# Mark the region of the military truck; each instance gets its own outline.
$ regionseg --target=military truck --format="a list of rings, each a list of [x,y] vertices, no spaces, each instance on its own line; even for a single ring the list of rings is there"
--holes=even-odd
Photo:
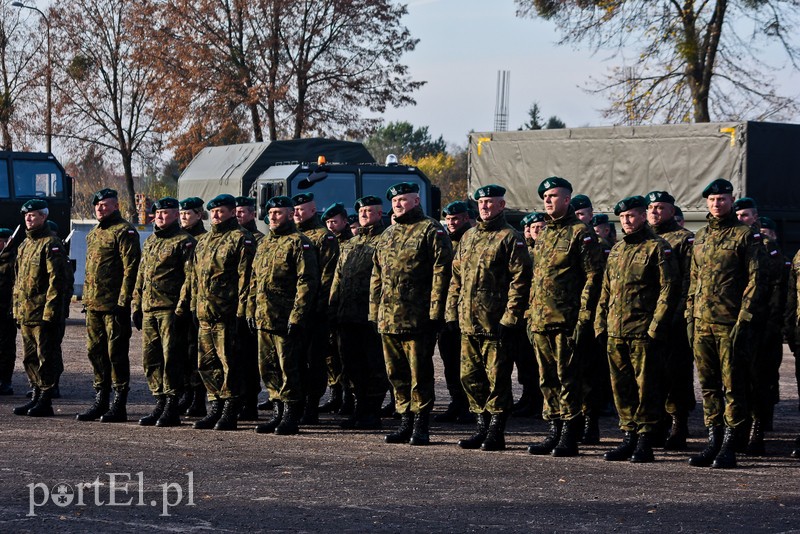
[[[313,192],[320,212],[335,202],[343,202],[350,215],[354,212],[353,205],[358,198],[367,195],[374,195],[384,199],[386,191],[391,185],[403,181],[419,183],[423,210],[428,214],[438,218],[441,200],[440,192],[418,168],[399,164],[392,160],[385,165],[378,164],[366,148],[360,143],[316,138],[243,144],[204,148],[189,164],[178,179],[178,194],[180,198],[196,196],[207,201],[219,194],[248,195],[257,199],[259,226],[263,232],[268,228],[263,221],[266,203],[271,197],[279,195],[292,196],[301,192]],[[389,202],[384,200],[384,212],[388,212]]]
[[[555,175],[569,179],[575,192],[588,195],[592,200],[595,211],[611,214],[614,204],[624,197],[656,190],[667,190],[673,195],[684,213],[689,228],[696,228],[705,223],[706,209],[701,190],[712,180],[721,177],[733,182],[735,197],[750,196],[757,201],[759,213],[775,219],[785,254],[793,254],[800,245],[800,125],[762,122],[732,122],[651,126],[624,126],[526,131],[470,133],[469,138],[469,191],[490,183],[502,184],[509,190],[506,196],[508,207],[518,213],[543,209],[536,187],[544,178]]]

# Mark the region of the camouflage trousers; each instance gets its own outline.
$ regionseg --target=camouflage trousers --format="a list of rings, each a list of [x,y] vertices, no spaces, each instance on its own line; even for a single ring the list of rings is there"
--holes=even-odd
[[[753,328],[757,332],[751,356],[749,372],[748,407],[753,418],[764,419],[768,418],[774,406],[779,400],[779,370],[782,360],[783,341],[780,329],[768,324]]]
[[[461,382],[469,402],[470,411],[477,414],[488,412],[492,414],[499,414],[509,412],[513,404],[512,383],[513,360],[510,356],[508,348],[502,341],[484,336],[461,335]]]
[[[366,401],[368,405],[382,403],[389,385],[380,336],[367,324],[346,323],[337,326],[337,338],[338,350],[342,357],[343,374],[349,379],[353,386],[356,398],[359,403]]]
[[[94,380],[93,385],[96,390],[129,390],[130,375],[129,348],[131,333],[131,326],[130,321],[120,321],[114,313],[86,310],[87,342],[88,357],[92,366],[94,374]]]
[[[327,375],[327,382],[328,386],[340,385],[344,387],[353,387],[352,381],[344,374],[343,365],[343,361],[338,342],[338,326],[336,330],[331,329],[329,333],[328,348],[325,359]]]
[[[241,395],[242,373],[240,357],[237,353],[237,343],[238,335],[236,318],[227,321],[212,323],[201,320],[198,335],[198,371],[206,388],[210,400],[219,399],[235,399]]]
[[[520,330],[517,341],[516,348],[511,351],[512,360],[517,370],[517,382],[525,388],[530,388],[536,394],[540,395],[538,366],[536,358],[535,351],[531,342],[524,331]]]
[[[242,376],[243,380],[242,389],[242,395],[251,402],[255,402],[261,390],[260,369],[260,361],[258,343],[258,336],[250,331],[246,324],[241,324],[238,332],[239,354],[242,367]]]
[[[468,400],[461,381],[461,352],[462,342],[460,330],[452,331],[444,330],[439,333],[438,340],[439,353],[443,364],[446,386],[452,402],[455,406],[466,408],[468,405]]]
[[[395,395],[396,411],[401,414],[409,412],[416,413],[429,412],[433,407],[435,399],[434,382],[433,351],[435,344],[435,335],[428,332],[411,334],[381,334],[384,358],[387,374]]]
[[[56,385],[59,374],[56,349],[60,341],[58,325],[50,323],[45,325],[41,324],[29,325],[24,324],[20,327],[23,346],[23,365],[31,384],[42,390],[48,390]]]
[[[747,366],[749,365],[748,346],[735,347],[730,335],[733,325],[711,324],[695,320],[693,349],[696,367],[703,399],[704,423],[706,427],[725,425],[731,427],[736,427],[747,419]]]
[[[583,346],[574,348],[578,352],[581,365],[582,411],[587,416],[597,417],[611,399],[612,387],[610,379],[609,358],[606,347],[602,346],[593,336],[584,342]]]
[[[11,317],[0,319],[0,383],[11,383],[16,357],[16,342],[17,330],[15,322]]]
[[[257,332],[260,375],[270,399],[291,403],[298,403],[304,401],[301,370],[305,357],[303,350],[303,343],[293,340],[284,333],[262,330]]]
[[[611,384],[616,408],[619,415],[619,429],[628,432],[648,433],[655,431],[662,417],[663,409],[662,387],[660,380],[663,370],[663,348],[660,344],[649,339],[617,338],[609,337],[607,347]]]
[[[570,420],[581,415],[582,394],[581,389],[581,370],[579,356],[574,350],[572,338],[563,330],[553,330],[545,332],[529,332],[531,342],[535,349],[539,368],[539,383],[544,398],[543,409],[543,418],[547,421],[560,419],[565,420]]]
[[[182,345],[182,351],[184,354],[184,389],[192,389],[204,385],[198,371],[198,331],[190,317],[180,317],[179,324],[179,332],[185,332],[184,341],[186,345]]]
[[[325,359],[328,351],[329,339],[329,328],[327,319],[324,314],[315,314],[308,323],[307,337],[305,341],[305,347],[304,351],[305,357],[301,367],[301,373],[304,393],[311,401],[316,402],[325,394],[327,383],[327,367]]]
[[[664,378],[663,382],[666,412],[670,415],[676,415],[685,417],[695,408],[696,402],[694,390],[694,357],[687,335],[685,322],[682,317],[674,322],[669,338],[665,346],[666,352],[664,356]]]
[[[160,310],[144,313],[142,323],[142,364],[149,388],[153,395],[176,395],[183,389],[184,381],[184,368],[185,354],[180,333],[177,328],[178,320],[173,310]]]

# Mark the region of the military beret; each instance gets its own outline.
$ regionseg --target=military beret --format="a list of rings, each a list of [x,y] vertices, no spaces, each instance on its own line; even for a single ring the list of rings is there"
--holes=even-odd
[[[359,198],[355,203],[354,208],[357,212],[361,207],[368,206],[382,206],[382,201],[379,197],[370,195]]]
[[[631,196],[621,200],[615,205],[614,210],[614,214],[618,216],[622,213],[636,208],[645,208],[647,203],[644,197],[638,195],[634,196]]]
[[[93,197],[92,204],[95,205],[101,201],[110,198],[118,198],[118,194],[116,190],[108,188],[99,190],[95,193]]]
[[[490,197],[503,197],[507,190],[503,187],[495,184],[491,184],[482,187],[476,190],[474,194],[474,199],[477,200],[481,198]]]
[[[188,210],[202,208],[204,203],[202,199],[198,197],[189,197],[185,199],[180,201],[179,204],[181,210]]]
[[[236,204],[235,199],[232,195],[228,194],[221,194],[210,200],[205,207],[209,210],[220,207],[227,207],[234,208]]]
[[[477,210],[474,209],[470,207],[468,210],[469,218],[475,220],[473,219],[477,219],[479,214],[478,214]]]
[[[542,181],[538,188],[538,193],[541,199],[544,197],[544,193],[549,190],[555,188],[564,188],[571,192],[573,191],[571,184],[566,180],[559,177],[553,176]]]
[[[759,219],[760,228],[764,229],[768,229],[772,230],[777,231],[777,225],[775,221],[768,217],[762,215]]]
[[[357,223],[359,219],[357,214],[350,214],[352,215],[348,215],[347,218],[348,224],[352,224],[350,225]]]
[[[668,203],[674,205],[675,201],[674,197],[665,191],[652,191],[646,195],[647,204],[655,202],[659,202]]]
[[[733,185],[729,181],[722,178],[719,178],[714,180],[703,190],[702,195],[704,199],[713,194],[733,194]]]
[[[595,214],[591,220],[591,226],[595,227],[600,225],[609,223],[609,219],[608,215],[604,214]]]
[[[256,202],[255,198],[251,197],[239,196],[235,198],[235,203],[237,207],[255,207]]]
[[[172,197],[164,197],[152,203],[151,211],[154,213],[158,210],[175,209],[179,209],[180,204],[178,200]]]
[[[529,225],[539,222],[545,222],[545,214],[538,212],[532,212],[525,215],[520,222],[520,227],[523,228]]]
[[[592,204],[590,199],[587,195],[579,194],[571,198],[570,203],[574,210],[586,209],[587,208],[592,208]]]
[[[448,204],[443,208],[442,212],[442,216],[455,215],[469,212],[469,206],[467,202],[461,201],[453,201]]]
[[[301,193],[296,195],[291,198],[295,206],[314,201],[314,194],[310,192],[308,193]]]
[[[328,207],[323,213],[321,217],[323,222],[338,215],[342,215],[347,216],[347,212],[342,202],[337,202]]]
[[[683,217],[683,213],[681,208],[680,207],[676,205],[675,208],[675,216]]]
[[[12,233],[13,233],[11,229],[5,228],[0,228],[0,239],[7,239],[11,237]]]
[[[39,199],[31,199],[23,204],[20,210],[21,213],[25,213],[33,211],[43,210],[48,208],[48,204],[45,200]]]
[[[733,202],[733,210],[737,211],[745,209],[757,209],[756,203],[754,199],[749,197],[742,197]]]
[[[276,196],[269,199],[266,205],[266,209],[279,208],[293,208],[294,206],[292,199],[286,196]]]
[[[59,230],[58,224],[53,221],[49,220],[46,220],[47,224],[51,231],[57,233]]]
[[[386,194],[387,200],[390,200],[396,196],[406,194],[419,193],[419,184],[412,182],[401,182],[394,185],[387,189]]]

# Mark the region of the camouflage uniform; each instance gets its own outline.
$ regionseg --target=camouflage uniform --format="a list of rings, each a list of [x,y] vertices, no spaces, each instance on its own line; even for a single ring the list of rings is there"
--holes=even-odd
[[[203,382],[197,370],[198,362],[198,330],[192,321],[183,321],[185,325],[186,338],[184,369],[184,389],[193,389],[204,386]],[[197,240],[202,234],[208,233],[202,221],[198,221],[194,226],[183,229]],[[190,302],[191,300],[191,282],[192,270],[187,274],[190,284],[185,284],[185,294],[182,298]]]
[[[621,431],[643,433],[654,432],[661,419],[663,400],[660,381],[662,374],[663,343],[669,339],[674,308],[681,287],[670,244],[657,236],[646,224],[641,229],[626,235],[610,251],[595,321],[595,332],[598,338],[608,335],[607,349],[611,372],[611,382]]]
[[[352,381],[349,376],[343,372],[343,365],[342,356],[338,346],[336,328],[331,327],[329,341],[328,349],[326,353],[326,365],[327,369],[328,385],[332,387],[346,387],[349,391],[353,386]],[[337,264],[342,255],[351,247],[354,236],[348,224],[339,234],[335,234],[339,247],[339,256],[337,259]],[[334,315],[333,310],[329,310],[329,316]]]
[[[258,396],[261,390],[261,384],[259,372],[258,337],[243,324],[239,329],[239,339],[241,350],[243,373],[243,393],[245,400],[242,415],[249,409],[248,418],[257,419]],[[258,230],[255,220],[242,226],[253,236],[256,249],[265,234]]]
[[[16,356],[16,340],[17,330],[13,315],[12,297],[15,278],[16,251],[10,244],[0,252],[0,385],[11,385]]]
[[[395,224],[386,229],[377,243],[370,285],[369,320],[375,323],[382,338],[385,363],[395,396],[396,410],[400,413],[429,413],[435,400],[433,365],[432,360],[436,330],[443,319],[452,257],[452,245],[443,228],[437,221],[424,215],[421,208],[417,207],[395,218]]]
[[[58,386],[60,377],[63,373],[64,369],[62,349],[62,343],[65,335],[66,323],[66,319],[69,317],[71,300],[74,293],[74,276],[75,272],[72,262],[69,257],[67,245],[59,238],[56,232],[51,230],[51,235],[57,239],[62,243],[61,251],[64,257],[65,283],[65,290],[62,295],[62,306],[63,312],[60,316],[59,325],[59,333],[55,356],[55,360],[57,369],[56,389]]]
[[[528,399],[520,398],[519,409],[526,415],[540,416],[543,399],[539,383],[539,370],[534,348],[527,334],[527,328],[519,329],[516,339],[516,348],[510,352],[517,370],[517,381],[523,388],[523,396],[528,395]],[[532,238],[525,238],[526,248],[530,258],[533,262],[533,252],[536,241]],[[528,321],[528,312],[526,308],[524,317],[526,325]],[[518,415],[518,405],[515,404],[515,410],[514,415]]]
[[[798,286],[798,280],[800,280],[800,251],[798,251],[792,259],[788,276],[785,310],[784,329],[784,336],[795,358],[795,374],[798,393],[798,397],[800,397],[800,351],[797,347],[800,340],[800,312],[798,309],[800,286]]]
[[[94,371],[94,386],[96,390],[109,391],[112,387],[117,391],[128,391],[130,376],[129,357],[129,345],[131,333],[130,308],[141,252],[138,232],[132,225],[123,219],[118,211],[102,220],[87,236],[87,251],[83,301],[86,314],[88,355]]]

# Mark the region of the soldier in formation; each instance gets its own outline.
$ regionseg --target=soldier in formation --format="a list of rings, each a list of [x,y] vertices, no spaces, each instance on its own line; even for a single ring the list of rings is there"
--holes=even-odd
[[[17,329],[13,314],[13,291],[15,275],[16,250],[11,244],[12,230],[5,228],[0,228],[0,395],[13,395],[12,378],[16,356],[16,343]]]

